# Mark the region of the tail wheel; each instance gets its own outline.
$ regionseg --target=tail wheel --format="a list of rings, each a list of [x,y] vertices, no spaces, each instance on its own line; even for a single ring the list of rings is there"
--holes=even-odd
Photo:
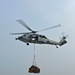
[[[56,47],[57,48],[58,48],[57,44]]]

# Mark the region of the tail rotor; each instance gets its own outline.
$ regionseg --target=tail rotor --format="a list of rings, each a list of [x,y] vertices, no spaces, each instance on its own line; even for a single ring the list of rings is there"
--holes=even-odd
[[[66,33],[64,32],[61,33],[62,36],[58,38],[60,39],[64,39],[68,38],[68,34],[64,34]]]

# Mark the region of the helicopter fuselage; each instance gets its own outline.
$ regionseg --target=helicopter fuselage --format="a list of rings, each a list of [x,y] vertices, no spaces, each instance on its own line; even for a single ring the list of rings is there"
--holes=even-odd
[[[49,39],[43,35],[35,34],[25,34],[21,36],[20,35],[17,39],[16,37],[16,40],[19,40],[28,44],[29,43],[42,44],[53,44],[51,45],[56,44],[57,46],[58,42],[54,41]]]
[[[66,36],[63,36],[61,40],[59,42],[52,40],[49,39],[43,35],[37,34],[35,33],[42,31],[48,30],[49,29],[56,28],[61,26],[61,24],[60,24],[47,28],[37,31],[32,30],[22,19],[18,19],[20,20],[15,20],[22,25],[30,31],[32,32],[17,33],[10,33],[13,35],[20,34],[18,35],[22,34],[22,35],[15,39],[18,40],[19,40],[27,44],[28,46],[29,44],[29,43],[42,44],[49,44],[54,45],[58,48],[57,44],[58,45],[61,46],[67,43],[66,38]]]

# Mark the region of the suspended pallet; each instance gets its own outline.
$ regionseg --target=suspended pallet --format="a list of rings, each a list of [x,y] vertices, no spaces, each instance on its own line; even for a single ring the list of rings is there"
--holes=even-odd
[[[30,67],[28,72],[31,73],[40,73],[40,68],[38,67],[37,66],[35,58],[35,43],[34,45],[34,57],[32,66]]]
[[[40,73],[40,70],[37,66],[33,65],[29,68],[29,73]]]

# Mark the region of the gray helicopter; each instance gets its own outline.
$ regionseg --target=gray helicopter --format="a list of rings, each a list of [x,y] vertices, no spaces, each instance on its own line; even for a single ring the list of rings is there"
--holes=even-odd
[[[59,42],[49,39],[44,35],[37,34],[38,32],[43,31],[54,28],[62,26],[60,24],[53,26],[42,30],[36,31],[33,31],[22,19],[16,20],[16,21],[22,25],[30,31],[32,32],[17,33],[10,33],[13,35],[22,35],[17,38],[14,39],[19,40],[27,44],[28,45],[30,44],[28,43],[41,44],[46,44],[55,45],[57,49],[59,44],[59,46],[61,46],[67,43],[66,38],[66,36],[63,36],[61,40]]]

